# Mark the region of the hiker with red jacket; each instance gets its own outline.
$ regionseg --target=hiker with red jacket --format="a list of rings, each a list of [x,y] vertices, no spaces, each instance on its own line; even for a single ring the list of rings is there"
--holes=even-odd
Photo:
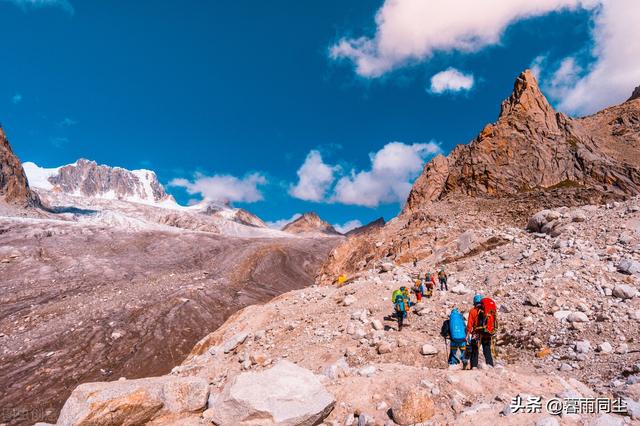
[[[480,295],[475,295],[473,299],[474,307],[470,310],[467,323],[467,340],[470,340],[471,352],[470,361],[471,369],[478,367],[479,355],[479,347],[482,346],[485,361],[487,365],[494,365],[492,352],[493,348],[493,336],[496,330],[497,324],[497,312],[495,302],[489,298],[484,298]]]

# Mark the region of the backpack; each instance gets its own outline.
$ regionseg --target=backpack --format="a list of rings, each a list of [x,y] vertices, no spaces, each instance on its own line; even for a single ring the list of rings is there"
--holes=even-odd
[[[449,319],[443,321],[440,332],[440,335],[445,338],[449,338],[450,336],[450,327],[449,323],[450,323]]]
[[[497,307],[495,302],[490,298],[486,297],[481,300],[480,304],[481,306],[479,312],[479,326],[485,331],[490,334],[494,334],[497,330],[498,323],[497,318]]]
[[[393,291],[391,299],[392,303],[395,304],[398,297],[402,295],[402,291],[400,289],[396,289],[398,290]]]
[[[396,299],[394,303],[395,303],[395,310],[398,312],[406,312],[408,309],[406,298],[404,295],[399,295]]]
[[[455,309],[454,308],[451,312],[449,319],[449,333],[452,341],[464,341],[466,338],[466,329],[464,319],[460,312]]]

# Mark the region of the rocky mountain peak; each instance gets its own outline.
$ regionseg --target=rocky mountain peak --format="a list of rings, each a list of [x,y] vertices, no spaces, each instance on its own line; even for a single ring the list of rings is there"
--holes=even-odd
[[[426,165],[422,174],[416,181],[409,196],[404,213],[414,213],[428,203],[452,194],[471,196],[503,196],[528,192],[533,189],[544,190],[571,187],[630,195],[640,193],[640,164],[629,161],[637,157],[640,150],[640,127],[636,118],[640,113],[640,108],[634,102],[617,105],[585,118],[574,119],[555,112],[540,90],[534,75],[527,69],[517,77],[512,94],[503,102],[498,121],[486,125],[476,138],[467,145],[458,145],[447,157],[437,156]]]
[[[9,203],[23,206],[36,207],[40,206],[40,201],[36,194],[32,192],[30,188],[20,160],[14,154],[4,131],[0,126],[0,198]]]
[[[636,99],[640,99],[640,86],[639,86],[635,88],[631,96],[627,101],[635,100]]]
[[[316,233],[333,234],[338,235],[338,233],[333,226],[323,220],[314,212],[306,212],[300,217],[283,227],[283,231],[297,234],[304,233]]]
[[[499,119],[514,116],[520,118],[524,117],[548,124],[555,123],[555,111],[541,91],[536,78],[528,68],[520,74],[516,79],[512,94],[502,102]]]

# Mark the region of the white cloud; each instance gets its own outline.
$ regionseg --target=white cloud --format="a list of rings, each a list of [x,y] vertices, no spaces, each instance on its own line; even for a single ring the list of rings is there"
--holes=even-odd
[[[20,7],[25,10],[30,8],[53,7],[58,7],[70,14],[74,14],[74,9],[71,3],[67,0],[3,0],[14,4]]]
[[[474,83],[474,76],[471,74],[464,74],[458,70],[450,67],[446,70],[440,72],[432,76],[430,91],[436,94],[441,94],[448,91],[452,92],[467,91],[473,87]]]
[[[13,104],[17,104],[21,102],[23,98],[23,97],[20,93],[16,93],[15,95],[11,97],[11,100]]]
[[[474,52],[488,46],[497,44],[506,28],[511,24],[523,19],[538,16],[565,9],[593,8],[600,2],[596,0],[461,0],[444,2],[417,0],[386,0],[375,16],[377,29],[374,37],[343,38],[330,48],[330,56],[335,59],[348,59],[354,63],[356,71],[360,76],[370,78],[378,77],[400,66],[413,62],[426,60],[437,52]],[[628,13],[626,20],[633,22],[638,14]],[[639,3],[635,0],[624,0],[619,3]],[[628,61],[635,57],[629,56]],[[609,0],[613,3],[619,0]]]
[[[574,80],[570,78],[566,81],[565,87],[558,92],[560,102],[558,106],[563,111],[576,114],[588,114],[625,100],[630,96],[634,87],[640,85],[640,28],[638,21],[640,14],[640,1],[634,0],[602,0],[602,7],[597,10],[594,19],[593,42],[592,55],[596,58],[595,62],[588,67],[586,74]],[[566,64],[563,62],[558,71]]]
[[[536,79],[540,80],[540,76],[542,71],[543,66],[547,58],[546,55],[539,55],[533,60],[529,67],[531,71],[536,78]]]
[[[169,184],[170,186],[183,187],[190,194],[200,194],[203,198],[214,201],[229,202],[256,202],[262,200],[263,196],[259,187],[267,184],[267,180],[265,176],[259,173],[251,173],[242,178],[238,178],[230,175],[222,175],[206,176],[198,173],[193,181],[185,179],[173,179]]]
[[[75,120],[68,117],[66,117],[58,123],[58,126],[61,127],[70,127],[75,125],[79,123]]]
[[[319,151],[314,150],[310,151],[301,167],[297,170],[298,182],[295,186],[291,186],[289,190],[289,194],[294,197],[302,200],[318,202],[323,200],[328,189],[334,180],[334,174],[337,170],[336,167],[325,164]]]
[[[579,79],[582,69],[573,57],[568,57],[563,60],[550,78],[543,80],[543,89],[549,96],[555,99],[560,99],[568,95],[571,90]]]
[[[286,225],[303,216],[299,213],[295,213],[291,218],[287,219],[281,219],[274,221],[266,222],[269,228],[281,230],[285,225]]]
[[[352,170],[350,175],[340,178],[336,184],[330,201],[352,205],[375,207],[383,203],[405,202],[412,185],[412,180],[421,172],[426,159],[440,152],[440,147],[435,143],[419,143],[410,145],[398,142],[391,142],[386,145],[378,152],[370,154],[371,164],[371,169],[367,171],[358,171]]]
[[[350,231],[354,229],[358,228],[362,226],[362,223],[358,220],[350,220],[342,224],[334,224],[333,227],[339,232],[343,234],[345,234]]]

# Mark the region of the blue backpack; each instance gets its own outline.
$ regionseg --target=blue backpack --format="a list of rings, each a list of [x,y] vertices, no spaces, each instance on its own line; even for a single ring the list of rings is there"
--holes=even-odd
[[[466,329],[464,319],[463,317],[457,309],[452,309],[449,319],[449,325],[450,337],[452,341],[464,341],[466,338]]]

